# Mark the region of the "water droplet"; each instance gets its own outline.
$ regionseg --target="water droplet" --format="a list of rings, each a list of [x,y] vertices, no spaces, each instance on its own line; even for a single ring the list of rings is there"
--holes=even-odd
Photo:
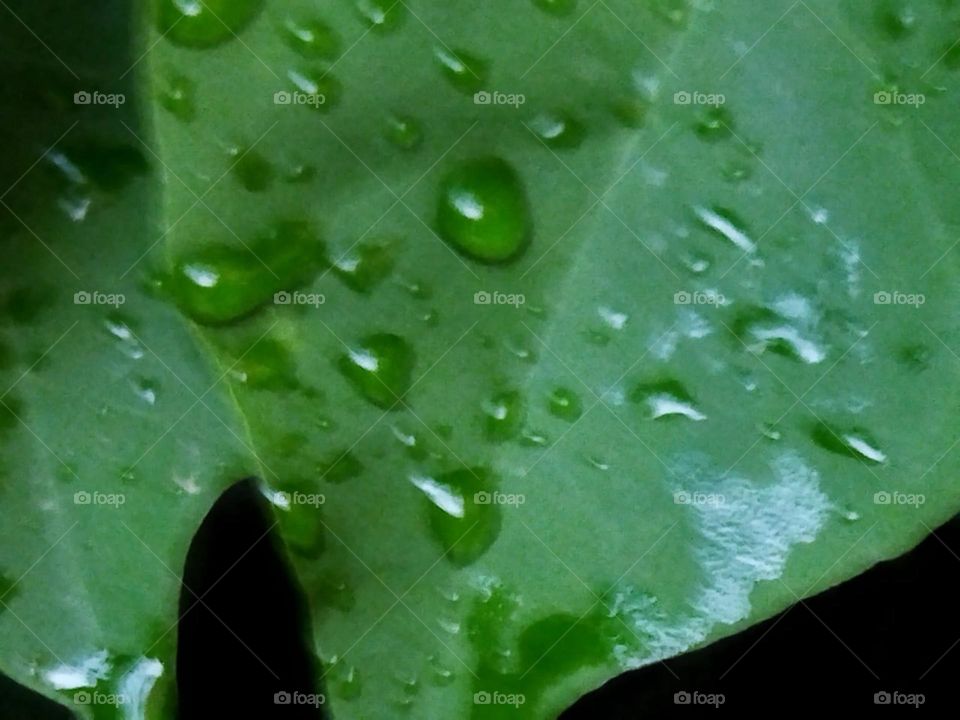
[[[119,341],[119,345],[123,353],[128,357],[135,360],[139,360],[144,356],[145,352],[142,344],[133,330],[129,320],[120,314],[114,313],[107,317],[104,322],[105,327],[108,333]]]
[[[510,165],[496,157],[463,162],[447,174],[442,183],[437,222],[441,236],[459,250],[477,260],[494,263],[513,259],[525,249],[531,232],[528,206],[525,191],[519,177]]]
[[[342,87],[339,81],[328,72],[317,73],[312,71],[291,69],[287,74],[297,92],[301,93],[304,97],[302,101],[298,100],[297,103],[325,114],[330,111],[339,103],[342,92]]]
[[[245,247],[209,245],[198,249],[178,260],[174,269],[171,292],[179,307],[195,321],[207,324],[220,324],[235,321],[250,314],[272,300],[277,292],[292,289],[301,285],[326,263],[323,244],[304,221],[283,221],[274,224],[267,232],[257,237]]]
[[[336,691],[338,697],[347,700],[354,700],[360,697],[362,693],[362,685],[360,672],[353,665],[347,665],[341,660],[334,660],[331,664],[330,672]]]
[[[345,578],[335,575],[320,578],[316,585],[315,596],[317,601],[321,606],[333,608],[346,612],[352,609],[356,603],[355,594]]]
[[[812,433],[812,438],[817,445],[831,452],[878,464],[886,462],[887,458],[886,454],[880,450],[878,445],[866,431],[859,428],[844,430],[819,421],[814,427]]]
[[[484,60],[465,52],[457,50],[451,50],[442,46],[437,46],[434,51],[435,58],[439,62],[444,75],[454,87],[464,93],[471,95],[483,89],[487,85],[488,65]]]
[[[782,432],[774,425],[770,423],[763,423],[759,428],[760,433],[769,440],[778,441],[782,438]]]
[[[357,0],[356,5],[358,11],[372,29],[385,32],[394,30],[401,25],[405,17],[406,6],[401,2],[394,0]]]
[[[317,175],[317,170],[315,166],[303,164],[297,164],[287,170],[284,176],[285,181],[292,184],[299,184],[306,183],[314,179]]]
[[[519,433],[525,418],[525,408],[520,394],[515,391],[504,391],[497,394],[483,403],[482,408],[485,416],[484,429],[487,439],[493,442],[503,442],[515,438]]]
[[[734,213],[728,209],[717,207],[710,209],[698,206],[694,211],[698,219],[705,227],[733,244],[742,251],[753,253],[756,249],[756,245],[750,238],[745,229],[745,223]]]
[[[839,511],[842,518],[849,522],[854,522],[860,519],[861,517],[860,513],[848,508],[845,508]]]
[[[333,455],[331,459],[320,464],[318,471],[321,479],[334,483],[342,483],[357,477],[362,473],[364,468],[362,464],[350,450],[343,450]]]
[[[883,31],[892,39],[899,40],[907,36],[915,29],[916,21],[916,13],[909,4],[903,4],[902,0],[887,0],[880,3],[877,9],[877,21]]]
[[[381,333],[368,336],[341,357],[338,365],[341,372],[360,394],[370,402],[384,409],[393,409],[410,387],[415,358],[413,350],[407,342],[397,335]]]
[[[391,426],[391,431],[395,439],[403,446],[405,450],[413,459],[422,461],[427,458],[429,452],[422,440],[415,433],[406,431],[398,425]]]
[[[606,326],[616,331],[621,331],[625,326],[629,318],[625,313],[619,312],[604,306],[598,307],[598,314]]]
[[[143,378],[138,378],[134,384],[134,391],[139,398],[151,406],[156,405],[157,395],[157,384],[151,380]]]
[[[334,262],[334,271],[351,289],[363,293],[369,292],[386,278],[394,268],[393,248],[397,241],[391,238],[379,238],[362,242]]]
[[[522,445],[529,447],[546,447],[549,443],[548,437],[543,433],[537,430],[525,429],[521,435],[520,441]]]
[[[230,374],[233,379],[252,388],[277,391],[295,389],[299,387],[295,364],[287,346],[275,338],[262,338],[253,347],[245,348],[242,354],[235,362],[230,370]]]
[[[253,20],[260,11],[264,0],[159,0],[158,23],[159,32],[173,43],[185,46],[201,48],[212,47],[231,39]]]
[[[300,21],[289,19],[283,25],[284,38],[289,47],[302,56],[309,59],[325,58],[330,60],[337,58],[340,52],[340,39],[332,28],[326,23],[318,19]]]
[[[552,415],[561,419],[573,422],[579,419],[583,412],[582,403],[580,399],[572,390],[562,387],[558,387],[549,395],[549,409]]]
[[[611,109],[616,119],[623,125],[628,128],[637,129],[644,127],[648,111],[648,102],[638,95],[632,94],[622,96],[613,102]]]
[[[539,139],[549,147],[557,149],[573,149],[580,146],[586,134],[585,126],[568,113],[561,111],[541,113],[533,118],[529,125]]]
[[[808,331],[795,319],[788,318],[768,308],[755,307],[746,309],[740,313],[734,321],[732,328],[737,337],[750,351],[760,353],[766,350],[810,364],[816,364],[825,360],[826,352],[822,346],[811,338]]]
[[[534,4],[538,7],[552,14],[559,16],[563,16],[570,15],[576,8],[577,0],[533,0]]]
[[[695,132],[700,139],[709,142],[715,142],[733,137],[733,118],[729,111],[723,106],[715,106],[704,111],[698,119],[694,127]]]
[[[499,533],[501,525],[500,506],[490,502],[490,493],[496,489],[496,483],[491,473],[485,468],[470,468],[447,473],[436,478],[419,475],[411,476],[410,481],[426,495],[428,520],[431,531],[446,553],[445,557],[456,566],[464,566],[474,562],[492,545]]]
[[[651,419],[657,419],[674,416],[686,417],[691,420],[698,421],[706,420],[707,416],[698,410],[695,405],[695,400],[682,384],[675,380],[662,380],[664,381],[647,382],[638,384],[631,394],[631,401],[646,404],[650,412]]]
[[[253,192],[265,191],[272,182],[275,174],[273,166],[259,151],[234,146],[229,149],[228,154],[229,158],[228,165],[232,174],[246,190]]]
[[[158,93],[160,105],[178,119],[184,122],[191,122],[196,117],[195,83],[182,74],[173,74],[167,77],[161,78],[162,85]]]
[[[439,660],[435,655],[430,655],[429,661],[431,672],[431,679],[434,685],[441,686],[446,686],[452,683],[455,679],[455,675],[453,671]]]
[[[410,116],[391,113],[387,117],[384,135],[389,142],[402,150],[410,151],[419,147],[423,139],[423,133],[419,122]]]

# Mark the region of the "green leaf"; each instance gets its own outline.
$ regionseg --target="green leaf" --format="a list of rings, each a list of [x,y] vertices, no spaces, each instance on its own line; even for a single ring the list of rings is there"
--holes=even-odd
[[[960,340],[955,315],[959,208],[947,194],[960,180],[954,115],[956,2],[840,6],[820,0],[723,6],[667,0],[485,2],[185,3],[161,0],[136,23],[112,6],[75,18],[21,3],[5,35],[21,105],[2,119],[13,152],[5,168],[2,367],[3,414],[2,671],[90,716],[113,717],[113,705],[75,705],[76,691],[133,695],[120,717],[169,717],[179,569],[200,519],[223,489],[243,477],[259,476],[309,602],[329,708],[336,717],[550,717],[609,677],[730,634],[909,548],[960,507],[954,432]],[[84,48],[82,29],[110,40],[102,56]],[[120,91],[128,101],[117,108],[98,103]],[[93,92],[91,104],[70,105],[78,91]],[[45,48],[23,26],[43,28]]]

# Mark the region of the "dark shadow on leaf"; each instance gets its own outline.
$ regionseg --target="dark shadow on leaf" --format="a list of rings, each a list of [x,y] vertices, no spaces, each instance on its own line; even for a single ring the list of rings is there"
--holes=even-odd
[[[316,719],[326,717],[321,708],[309,702],[318,695],[317,680],[320,675],[310,644],[311,633],[302,592],[294,582],[275,533],[274,520],[254,482],[245,480],[226,491],[209,513],[196,534],[188,554],[181,597],[177,667],[179,720],[205,720],[216,717]]]

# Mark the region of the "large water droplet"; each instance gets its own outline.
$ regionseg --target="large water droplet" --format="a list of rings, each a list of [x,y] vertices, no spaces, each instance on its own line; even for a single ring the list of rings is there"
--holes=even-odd
[[[492,545],[499,533],[501,525],[500,506],[491,501],[491,494],[496,488],[496,483],[491,473],[485,468],[472,468],[454,471],[435,478],[419,475],[411,476],[410,481],[426,495],[428,519],[431,531],[446,553],[445,557],[456,566],[464,566],[474,562]]]
[[[667,418],[676,416],[683,417],[696,421],[706,420],[707,416],[697,409],[694,399],[682,384],[675,380],[661,380],[663,381],[647,382],[638,384],[631,394],[631,400],[646,404],[648,408],[652,419]]]
[[[234,176],[247,191],[257,192],[266,190],[272,182],[275,174],[272,163],[258,151],[234,146],[229,149],[229,167]]]
[[[410,387],[415,360],[414,352],[408,343],[397,335],[382,333],[367,336],[340,358],[338,366],[345,378],[371,403],[385,409],[393,409]]]
[[[209,324],[219,324],[234,321],[248,315],[273,299],[276,292],[292,289],[304,283],[325,264],[324,246],[306,223],[299,221],[281,221],[243,247],[229,246],[206,246],[183,256],[175,264],[171,291],[177,303],[185,313],[198,322]]]
[[[744,252],[752,252],[756,251],[756,245],[745,229],[745,223],[734,213],[728,209],[717,207],[712,208],[696,207],[694,211],[698,220],[708,229],[717,235],[727,240]]]
[[[477,260],[494,263],[513,259],[525,249],[532,231],[526,194],[519,177],[509,164],[499,158],[484,158],[461,163],[446,175],[442,183],[437,220],[441,236],[459,250]]]
[[[819,421],[813,428],[812,437],[814,441],[818,446],[835,453],[877,464],[885,462],[887,457],[867,431],[859,428],[853,428],[846,430]]]
[[[158,15],[158,28],[161,34],[175,44],[200,48],[212,47],[231,39],[253,20],[263,7],[263,0],[159,0]]]
[[[755,307],[743,310],[734,321],[732,329],[742,343],[754,352],[762,352],[766,350],[810,364],[817,364],[826,358],[826,350],[812,337],[810,333],[798,319],[786,317],[768,308]]]

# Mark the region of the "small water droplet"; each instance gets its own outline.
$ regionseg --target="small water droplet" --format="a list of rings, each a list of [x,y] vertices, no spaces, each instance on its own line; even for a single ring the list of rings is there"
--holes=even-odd
[[[525,249],[531,232],[528,206],[525,191],[519,177],[510,165],[497,157],[463,162],[447,174],[442,182],[438,213],[438,228],[442,237],[460,251],[477,260],[494,263],[508,261],[518,256]]]
[[[334,263],[334,271],[351,289],[363,293],[368,293],[384,280],[394,268],[394,248],[396,241],[391,238],[378,238],[362,241]]]
[[[715,106],[704,111],[700,116],[694,126],[695,132],[700,139],[709,142],[715,142],[733,137],[734,133],[733,119],[728,109],[723,106]]]
[[[158,28],[163,37],[178,45],[200,48],[212,47],[232,39],[252,21],[263,7],[263,0],[159,0],[158,17]]]
[[[253,192],[265,191],[272,182],[275,174],[273,166],[259,151],[233,146],[228,151],[229,158],[228,165],[232,174],[246,190]]]
[[[549,147],[557,149],[573,149],[580,146],[586,134],[585,127],[569,113],[562,111],[549,111],[538,114],[530,121],[529,125],[539,139]]]
[[[549,409],[552,415],[561,419],[573,422],[579,419],[583,412],[582,402],[577,394],[565,387],[558,387],[552,391],[549,397]]]
[[[413,350],[405,340],[394,334],[379,333],[368,336],[363,339],[340,358],[338,365],[340,371],[361,395],[373,404],[384,409],[394,409],[410,387],[415,358]]]
[[[159,79],[162,84],[158,93],[160,105],[182,122],[190,122],[196,117],[195,83],[187,77],[178,73],[176,73]]]
[[[472,95],[481,90],[487,85],[488,72],[488,66],[487,62],[469,53],[458,50],[451,50],[444,46],[437,46],[434,51],[435,58],[440,64],[443,74],[454,87],[463,93]]]
[[[357,0],[356,7],[362,17],[370,27],[377,31],[386,32],[394,30],[404,22],[406,7],[403,2],[398,2],[394,0]]]
[[[157,385],[154,381],[144,378],[138,378],[134,384],[134,391],[139,398],[151,406],[156,405],[157,395]]]
[[[289,100],[322,113],[330,112],[339,102],[342,92],[342,87],[339,81],[328,72],[316,72],[307,70],[291,69],[287,74],[296,92],[302,94],[294,101],[293,97]]]
[[[515,438],[519,433],[525,418],[525,408],[520,394],[516,391],[506,391],[498,393],[483,403],[482,409],[485,416],[484,423],[485,436],[492,442],[503,442]]]
[[[103,323],[108,333],[119,341],[119,346],[124,354],[131,359],[138,360],[144,357],[145,351],[142,344],[133,330],[129,320],[123,316],[115,313],[107,317]]]
[[[414,150],[421,145],[423,138],[423,132],[419,122],[411,116],[391,113],[387,116],[384,134],[389,142],[401,150],[410,151]]]
[[[309,59],[336,59],[340,52],[340,39],[332,28],[326,23],[318,19],[301,20],[288,19],[283,26],[284,39],[289,47],[302,56]]]

